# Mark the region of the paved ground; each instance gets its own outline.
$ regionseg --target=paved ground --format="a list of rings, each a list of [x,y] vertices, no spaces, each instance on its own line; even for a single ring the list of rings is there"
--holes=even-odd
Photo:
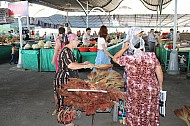
[[[1,112],[0,119],[0,126],[59,126],[56,120],[56,116],[51,115],[54,109],[53,88],[53,84],[52,84],[55,72],[41,72],[26,70],[28,71],[17,69],[15,65],[10,65],[6,63],[4,64],[0,64],[0,114]],[[167,115],[165,118],[161,117],[161,126],[186,126],[185,123],[176,117],[173,112],[175,109],[183,107],[185,105],[190,105],[190,78],[188,81],[185,77],[185,75],[173,76],[168,75],[164,73],[164,89],[168,91],[167,104]],[[121,126],[121,124],[112,122],[112,113],[99,113],[95,115],[95,119],[94,126]],[[74,121],[81,126],[91,126],[91,116],[82,115],[82,117]],[[85,78],[88,71],[80,71],[80,77]],[[123,69],[116,66],[113,68],[122,73]]]

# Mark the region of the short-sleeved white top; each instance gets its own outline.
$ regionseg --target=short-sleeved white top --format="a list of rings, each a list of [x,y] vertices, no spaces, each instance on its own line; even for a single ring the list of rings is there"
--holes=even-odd
[[[101,50],[103,49],[102,44],[105,44],[105,47],[107,47],[107,45],[104,38],[100,37],[98,37],[98,49]]]
[[[86,34],[83,35],[83,39],[82,42],[83,40],[83,45],[85,45],[89,46],[91,44],[87,42],[86,43],[86,39],[90,40],[90,35]]]

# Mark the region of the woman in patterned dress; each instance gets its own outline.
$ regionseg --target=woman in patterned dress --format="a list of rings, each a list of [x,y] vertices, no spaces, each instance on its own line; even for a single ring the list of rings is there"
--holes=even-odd
[[[72,51],[73,48],[76,48],[79,43],[77,36],[74,34],[70,34],[68,35],[67,36],[68,40],[65,41],[65,46],[61,51],[59,57],[59,69],[55,76],[54,87],[54,93],[56,108],[57,113],[59,113],[60,110],[64,108],[64,98],[60,95],[57,93],[57,89],[62,88],[61,84],[67,84],[67,83],[69,80],[69,78],[74,78],[78,77],[78,73],[77,69],[88,68],[93,68],[94,65],[89,62],[78,63],[77,64],[76,59]]]
[[[136,35],[133,35],[133,36],[130,41],[131,42],[126,42],[123,48],[114,56],[113,60],[121,66],[125,66],[126,78],[127,83],[126,98],[126,112],[127,110],[126,125],[129,126],[158,126],[160,125],[159,114],[159,94],[161,89],[162,91],[163,75],[162,70],[159,62],[157,58],[156,57],[154,52],[144,52],[144,41],[140,38],[136,37]],[[130,48],[133,50],[134,54],[122,56],[123,53]]]

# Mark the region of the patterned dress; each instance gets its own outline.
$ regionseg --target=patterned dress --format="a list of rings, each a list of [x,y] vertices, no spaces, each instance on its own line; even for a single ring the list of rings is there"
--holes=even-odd
[[[67,84],[68,81],[70,77],[69,72],[70,71],[72,71],[68,69],[68,65],[73,62],[76,62],[76,58],[74,57],[73,53],[68,47],[64,47],[61,51],[59,57],[59,69],[55,76],[54,85],[54,95],[56,107],[57,112],[59,112],[60,108],[64,106],[64,100],[63,102],[64,98],[62,96],[57,93],[57,89],[59,88],[63,88],[61,86],[61,84]]]
[[[123,56],[119,58],[119,63],[121,66],[125,66],[125,70],[127,74],[127,83],[126,98],[127,96],[126,103],[126,112],[127,110],[126,125],[129,126],[158,126],[160,125],[159,118],[159,93],[160,89],[155,73],[156,68],[161,65],[153,52],[145,52],[144,56],[140,60],[136,60],[133,56],[134,55],[129,55]]]

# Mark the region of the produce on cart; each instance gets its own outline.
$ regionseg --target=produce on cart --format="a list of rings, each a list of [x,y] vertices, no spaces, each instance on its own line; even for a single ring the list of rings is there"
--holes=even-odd
[[[62,89],[58,89],[57,91],[60,95],[64,96],[64,105],[73,108],[83,111],[85,111],[86,115],[92,115],[92,116],[96,113],[97,109],[99,111],[106,111],[107,108],[112,108],[116,102],[119,102],[119,100],[127,101],[125,99],[125,93],[119,90],[118,88],[120,87],[124,87],[124,84],[122,80],[122,76],[114,70],[110,71],[107,70],[113,66],[112,64],[102,64],[100,65],[95,65],[96,71],[97,72],[92,72],[88,74],[87,79],[88,80],[84,80],[76,78],[70,78],[67,84],[62,84],[63,88]],[[64,111],[60,114],[58,116],[58,121],[60,120],[59,119],[66,122],[71,121],[76,118],[73,113],[73,110],[70,110],[71,115],[70,116]]]

